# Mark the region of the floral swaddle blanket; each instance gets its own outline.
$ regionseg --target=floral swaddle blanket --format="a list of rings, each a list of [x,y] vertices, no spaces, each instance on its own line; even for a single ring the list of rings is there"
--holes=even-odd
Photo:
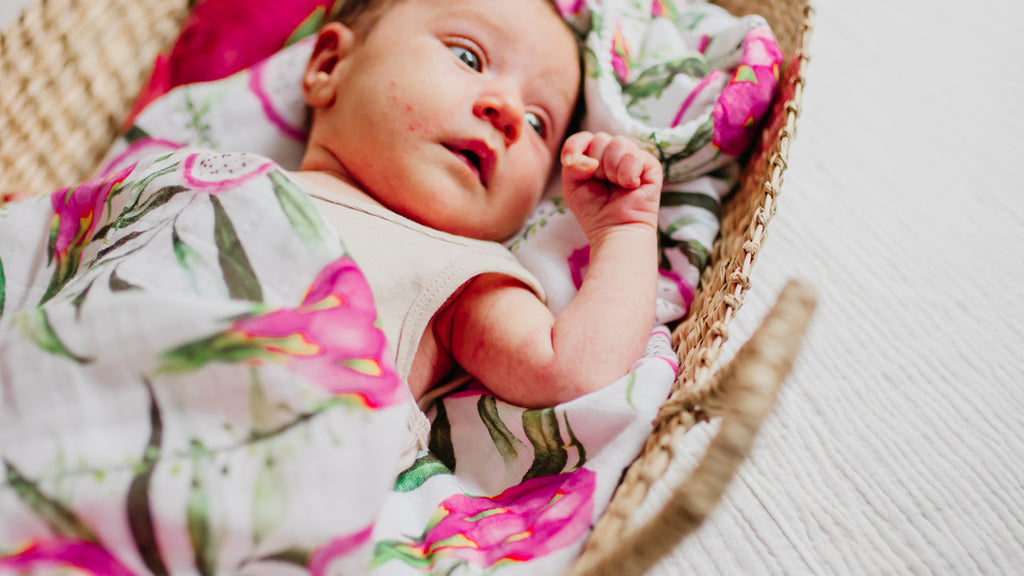
[[[204,42],[185,33],[170,60],[162,59],[143,99],[147,104],[91,182],[0,209],[0,454],[6,481],[0,488],[0,574],[51,573],[71,566],[86,574],[403,574],[558,573],[570,564],[650,430],[649,424],[674,381],[677,365],[666,328],[655,328],[646,354],[625,378],[594,394],[542,411],[506,405],[472,382],[433,404],[430,450],[396,478],[395,469],[411,399],[392,373],[361,272],[315,209],[281,172],[296,168],[303,149],[305,115],[297,77],[311,46],[299,40],[314,29],[333,2],[261,0],[255,12],[281,3],[303,20],[282,25],[291,48],[222,80],[167,90],[188,75],[190,62],[221,76],[238,69],[237,62],[220,69],[201,50],[189,55],[188,44]],[[718,225],[718,209],[741,154],[771,100],[781,56],[762,19],[733,17],[705,3],[632,0],[577,2],[557,2],[570,24],[586,35],[586,128],[630,134],[660,156],[666,167],[659,319],[668,322],[684,315]],[[545,285],[555,311],[569,301],[586,269],[587,244],[554,191],[508,246]],[[233,0],[204,0],[193,16],[223,17]],[[177,153],[186,144],[260,155]],[[267,38],[241,26],[239,38]],[[185,30],[204,28],[196,19]]]

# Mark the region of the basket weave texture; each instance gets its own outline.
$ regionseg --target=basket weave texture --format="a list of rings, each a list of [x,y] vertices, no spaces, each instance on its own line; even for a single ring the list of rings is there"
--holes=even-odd
[[[744,169],[738,189],[723,204],[721,231],[687,318],[674,329],[673,336],[681,364],[679,377],[654,423],[654,430],[637,461],[630,467],[571,574],[640,574],[707,517],[749,448],[760,422],[773,404],[776,387],[788,371],[813,309],[813,295],[799,285],[788,288],[763,326],[731,363],[715,373],[713,368],[729,335],[729,326],[749,289],[751,271],[774,213],[795,129],[804,84],[813,11],[806,0],[715,0],[735,14],[759,13],[768,20],[786,56],[780,79],[781,92]],[[157,54],[171,45],[189,8],[190,0],[37,0],[0,34],[0,192],[19,190],[51,190],[87,178],[119,132]],[[672,460],[674,442],[697,423],[726,413],[726,418],[702,465],[676,491],[666,509],[644,526],[634,526],[631,516]]]
[[[780,75],[780,93],[745,166],[738,187],[723,204],[720,236],[714,245],[687,318],[673,329],[673,342],[680,359],[680,372],[668,400],[663,404],[641,455],[629,468],[609,506],[594,529],[572,575],[641,574],[702,523],[719,500],[727,484],[748,452],[763,418],[774,403],[776,389],[789,370],[813,311],[815,295],[806,285],[790,284],[771,314],[781,319],[782,327],[770,326],[770,317],[738,356],[717,374],[713,369],[729,336],[729,324],[739,310],[750,287],[751,272],[775,211],[796,127],[806,76],[814,11],[808,0],[713,0],[737,15],[758,13],[767,19],[786,57]],[[697,423],[732,411],[738,427],[722,426],[698,470],[676,490],[665,510],[643,526],[634,526],[633,517],[654,482],[663,476],[674,457],[674,443]],[[751,374],[750,378],[737,382],[736,373]]]
[[[0,33],[0,192],[53,190],[86,179],[118,134],[158,52],[170,46],[188,10],[187,0],[38,0],[27,6],[19,18]]]

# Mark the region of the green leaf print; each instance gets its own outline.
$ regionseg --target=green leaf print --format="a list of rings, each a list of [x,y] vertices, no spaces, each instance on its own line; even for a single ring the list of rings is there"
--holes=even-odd
[[[254,561],[259,562],[269,561],[270,562],[279,562],[306,569],[310,563],[311,551],[305,549],[295,548],[291,548],[246,561],[244,564],[248,564]]]
[[[215,223],[215,242],[218,249],[218,259],[229,294],[233,298],[261,302],[263,298],[261,288],[244,249],[236,233],[234,226],[220,202],[216,197],[211,195],[209,198],[214,211]]]
[[[435,418],[431,425],[428,446],[430,452],[435,455],[442,464],[454,474],[456,467],[456,461],[451,436],[451,427],[443,401],[436,404],[437,413]]]
[[[661,139],[660,135],[656,131],[649,134],[649,139],[655,144],[656,152],[664,172],[666,182],[673,181],[679,181],[680,174],[672,172],[672,168],[680,161],[686,159],[707,146],[712,142],[714,128],[713,119],[710,115],[707,120],[696,129],[687,144],[681,149],[671,154],[667,150],[675,148],[675,144]],[[689,173],[681,175],[686,177]]]
[[[94,277],[86,286],[86,287],[73,298],[71,302],[74,307],[76,320],[81,320],[81,308],[84,303],[96,280]]]
[[[178,170],[180,162],[174,162],[159,169],[151,169],[146,171],[146,175],[138,180],[132,182],[129,188],[134,194],[134,198],[130,204],[126,204],[122,211],[122,214],[128,214],[134,211],[138,208],[139,202],[145,197],[140,192],[144,190],[154,181],[160,177],[174,172]],[[169,154],[155,160],[154,165],[166,159]]]
[[[258,546],[273,529],[280,524],[287,511],[286,503],[283,498],[284,490],[276,467],[277,465],[272,454],[268,453],[264,458],[257,473],[252,504],[253,539],[254,545]]]
[[[664,232],[659,229],[658,236],[658,242],[660,258],[659,263],[659,267],[666,269],[671,269],[672,265],[667,256],[667,250],[673,249],[677,249],[685,255],[690,265],[698,269],[703,269],[708,260],[710,252],[698,239],[677,240],[671,237],[668,233]]]
[[[570,440],[570,446],[576,448],[578,456],[577,464],[573,467],[573,471],[577,470],[583,467],[587,460],[587,455],[585,447],[583,445],[575,435],[568,418],[568,414],[563,413],[563,422]]]
[[[250,445],[283,435],[291,430],[312,420],[321,414],[337,407],[351,407],[352,400],[342,397],[331,397],[319,401],[310,411],[298,413],[290,417],[291,419],[269,429],[261,430],[251,430],[247,438],[243,441],[243,445]]]
[[[597,56],[592,47],[589,44],[584,46],[584,50],[582,56],[584,70],[590,71],[587,77],[596,79],[601,77],[601,70]]]
[[[125,133],[122,138],[126,143],[131,144],[137,141],[150,137],[150,135],[143,129],[136,125],[132,125]]]
[[[698,269],[703,269],[709,258],[710,253],[709,249],[696,239],[691,239],[686,242],[684,251],[691,265]]]
[[[293,229],[307,247],[313,247],[321,245],[331,234],[316,208],[306,195],[295,183],[278,170],[272,170],[267,174],[272,183],[274,193]]]
[[[418,488],[427,480],[434,476],[452,473],[441,461],[438,457],[429,453],[419,458],[407,469],[401,473],[396,481],[393,491],[401,493],[409,492]]]
[[[108,285],[111,292],[118,292],[132,290],[139,290],[139,287],[121,278],[117,273],[117,269],[114,269],[109,278]]]
[[[505,463],[509,464],[516,461],[518,457],[517,445],[522,444],[507,427],[500,417],[497,400],[492,396],[483,394],[477,402],[477,411],[489,434],[496,448],[501,455]]]
[[[103,259],[109,255],[141,235],[143,233],[135,230],[118,239],[112,244],[98,251],[92,262],[88,265],[87,269],[91,269],[103,263]],[[121,254],[120,256],[124,256],[126,254]]]
[[[79,355],[73,352],[64,344],[51,325],[46,310],[42,308],[36,308],[15,316],[12,322],[12,328],[16,328],[25,337],[47,352],[68,358],[80,364],[92,363],[93,359]]]
[[[629,380],[625,390],[627,403],[631,409],[636,410],[636,407],[633,400],[633,392],[635,388],[636,382],[636,371],[631,371],[628,375]]]
[[[435,574],[431,569],[435,559],[431,555],[426,556],[410,545],[401,541],[392,540],[378,542],[375,547],[373,558],[370,565],[371,570],[391,560],[399,560],[414,569],[426,574]],[[457,568],[466,564],[463,562],[458,562],[446,574],[454,574]]]
[[[213,105],[213,98],[207,98],[206,101],[199,105],[192,99],[192,91],[187,90],[183,92],[185,112],[189,115],[189,120],[186,124],[186,128],[191,129],[195,136],[190,140],[200,147],[216,149],[220,148],[219,144],[214,138],[210,123],[207,121],[206,117]]]
[[[152,211],[165,205],[178,194],[189,191],[189,189],[180,185],[172,185],[160,189],[148,197],[141,206],[129,213],[122,213],[114,223],[114,228],[123,228],[133,224]]]
[[[313,12],[296,28],[286,41],[285,46],[290,46],[299,41],[315,34],[318,32],[325,18],[326,11],[323,6],[317,6]]]
[[[557,415],[552,407],[544,409],[524,411],[522,418],[524,431],[534,448],[535,457],[532,465],[523,478],[523,482],[538,477],[561,473],[564,469],[568,460],[568,454],[565,446],[562,442]]]
[[[713,197],[703,193],[698,193],[674,191],[663,191],[661,197],[661,206],[666,207],[689,206],[700,208],[707,211],[712,214],[715,220],[721,219],[721,206],[719,201]],[[673,232],[670,228],[669,233]]]
[[[149,570],[157,576],[165,576],[168,572],[160,555],[155,533],[149,499],[149,491],[151,479],[160,454],[163,428],[160,412],[152,386],[148,380],[143,380],[150,402],[150,435],[140,461],[137,465],[135,476],[130,484],[127,496],[127,515],[132,536],[141,557]]]
[[[135,223],[154,210],[165,205],[178,194],[190,190],[180,185],[173,185],[164,187],[152,194],[145,197],[140,206],[137,202],[143,198],[141,195],[131,206],[126,206],[114,220],[98,229],[93,240],[105,239],[111,230],[123,229]],[[142,182],[147,183],[157,176],[163,175],[171,171],[166,168],[146,177]],[[132,188],[139,188],[139,183],[135,183]]]
[[[533,236],[547,226],[551,218],[557,215],[565,214],[568,210],[567,205],[562,197],[551,197],[549,206],[547,203],[542,203],[535,209],[534,214],[526,224],[520,234],[513,239],[506,242],[506,247],[511,251],[515,252]]]
[[[2,461],[6,470],[6,482],[14,491],[15,495],[43,521],[54,534],[65,538],[96,542],[96,538],[92,530],[67,507],[44,493],[35,482],[25,477],[17,467],[4,457]]]
[[[192,458],[192,475],[191,484],[187,501],[187,523],[190,540],[192,545],[196,569],[202,576],[210,576],[215,574],[216,542],[215,536],[210,529],[209,516],[209,496],[206,489],[205,480],[211,465],[211,455],[196,439],[190,443],[190,451]]]
[[[682,58],[660,63],[644,69],[634,81],[623,87],[623,94],[629,97],[626,107],[633,107],[639,100],[651,98],[659,98],[664,90],[673,83],[678,75],[682,74],[694,78],[702,78],[708,74],[710,68],[701,56],[687,56]]]
[[[194,372],[211,362],[246,362],[261,358],[272,361],[274,357],[273,353],[254,345],[244,337],[228,331],[220,333],[195,341],[184,344],[163,354],[163,364],[159,370],[169,373]]]
[[[674,158],[680,159],[689,157],[705,147],[712,142],[714,129],[713,117],[709,116],[707,120],[696,130],[690,140],[686,145],[683,150],[673,155]]]
[[[687,30],[695,30],[710,14],[695,8],[687,11],[679,19],[679,28]],[[712,36],[710,40],[715,39]]]
[[[191,287],[194,293],[199,293],[199,285],[196,270],[204,265],[203,259],[197,251],[182,240],[178,232],[176,225],[172,225],[172,247],[177,261],[179,265],[185,272]]]

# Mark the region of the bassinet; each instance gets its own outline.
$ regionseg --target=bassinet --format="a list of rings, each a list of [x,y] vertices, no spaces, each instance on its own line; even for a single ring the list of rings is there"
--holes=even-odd
[[[729,364],[714,371],[732,320],[749,290],[750,273],[775,208],[799,111],[813,11],[806,0],[716,0],[735,14],[760,13],[768,19],[786,56],[780,80],[780,96],[746,165],[739,187],[723,205],[721,235],[715,245],[687,319],[674,328],[673,337],[682,366],[670,397],[663,405],[641,456],[629,469],[571,574],[635,574],[643,572],[701,523],[720,498],[730,478],[749,451],[758,427],[771,407],[778,384],[788,372],[813,308],[813,294],[800,284],[790,284],[763,325]],[[192,2],[183,0],[37,0],[0,35],[0,190],[51,190],[89,175],[118,132],[156,54],[171,43]],[[673,445],[691,426],[716,416],[725,416],[719,432],[696,471],[676,489],[665,508],[645,525],[633,527],[630,516],[673,458]]]

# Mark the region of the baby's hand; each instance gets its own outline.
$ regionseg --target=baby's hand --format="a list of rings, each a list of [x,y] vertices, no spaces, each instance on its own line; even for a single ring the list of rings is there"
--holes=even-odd
[[[568,138],[562,148],[562,185],[564,198],[590,240],[618,226],[643,225],[656,229],[662,181],[662,168],[657,159],[628,138],[601,133],[579,132]]]

